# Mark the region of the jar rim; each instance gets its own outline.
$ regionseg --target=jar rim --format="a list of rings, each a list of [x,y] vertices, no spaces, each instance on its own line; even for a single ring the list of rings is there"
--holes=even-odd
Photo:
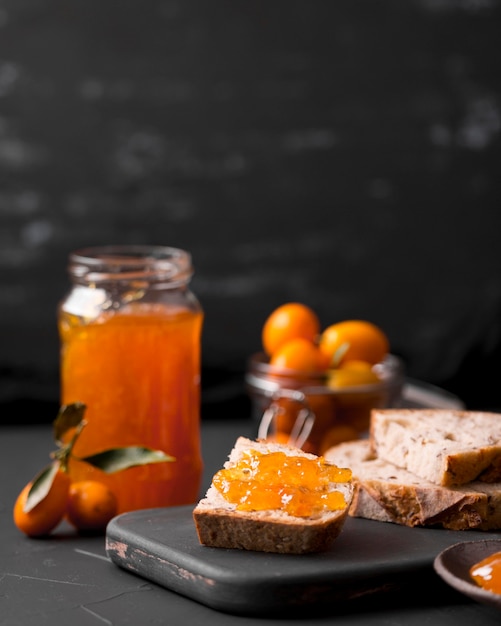
[[[290,387],[311,394],[348,395],[355,393],[360,394],[380,389],[399,389],[403,384],[405,376],[405,368],[403,360],[395,354],[389,354],[385,357],[384,361],[377,365],[381,378],[381,382],[346,387],[335,389],[326,388],[324,374],[312,373],[304,373],[298,375],[298,371],[282,369],[278,370],[269,364],[269,360],[264,352],[258,352],[251,355],[249,359],[245,379],[248,388],[256,392],[268,395],[280,388]]]
[[[70,253],[68,269],[70,275],[77,279],[82,279],[89,282],[101,282],[111,280],[132,280],[138,278],[167,281],[186,282],[191,278],[193,271],[191,254],[187,251],[180,248],[157,245],[129,244],[117,245],[111,245],[91,246],[78,249]]]

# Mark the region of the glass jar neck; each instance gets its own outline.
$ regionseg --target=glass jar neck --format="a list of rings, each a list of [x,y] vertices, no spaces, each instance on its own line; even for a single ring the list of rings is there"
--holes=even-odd
[[[69,255],[68,272],[74,284],[101,287],[107,284],[129,283],[143,283],[151,287],[159,286],[173,288],[188,284],[193,274],[193,268],[190,254],[186,251],[177,248],[161,246],[135,245],[110,245],[108,246],[92,247],[76,250]]]

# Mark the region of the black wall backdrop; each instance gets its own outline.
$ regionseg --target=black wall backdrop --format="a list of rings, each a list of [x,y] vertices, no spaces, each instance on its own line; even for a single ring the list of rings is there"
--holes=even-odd
[[[248,355],[260,348],[260,328],[273,307],[295,299],[316,308],[324,326],[345,318],[369,318],[387,331],[394,352],[405,357],[409,375],[458,393],[471,408],[500,408],[501,344],[501,80],[501,2],[497,0],[77,0],[4,0],[0,1],[0,382],[1,422],[53,420],[58,402],[58,341],[54,310],[68,287],[66,264],[68,252],[82,246],[113,243],[157,243],[189,249],[197,270],[192,285],[204,306],[203,369],[204,407],[243,409],[243,373]]]

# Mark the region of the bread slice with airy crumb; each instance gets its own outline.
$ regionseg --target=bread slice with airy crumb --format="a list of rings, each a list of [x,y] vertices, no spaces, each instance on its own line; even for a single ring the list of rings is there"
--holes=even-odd
[[[205,496],[194,508],[193,518],[200,543],[206,546],[221,548],[239,549],[278,553],[299,554],[326,551],[339,535],[345,522],[353,494],[353,486],[351,480],[345,482],[329,484],[329,490],[341,492],[344,498],[345,505],[342,509],[317,512],[308,517],[296,517],[281,509],[241,511],[237,509],[237,505],[229,502],[212,483]],[[260,453],[282,452],[289,456],[299,456],[314,460],[319,459],[314,455],[287,445],[261,440],[254,441],[240,436],[224,465],[225,469],[233,467],[245,455],[255,450]]]
[[[374,409],[371,414],[370,432],[369,436],[372,454],[378,457],[436,484],[444,486],[457,486],[476,481],[492,483],[501,481],[501,414],[489,412],[467,411],[443,409]]]
[[[368,440],[357,440],[339,444],[329,449],[325,454],[326,460],[352,469],[355,491],[349,511],[350,516],[387,522],[391,522],[411,527],[440,527],[453,530],[501,530],[501,483],[490,484],[477,481],[466,485],[448,488],[433,483],[382,459],[374,457]]]

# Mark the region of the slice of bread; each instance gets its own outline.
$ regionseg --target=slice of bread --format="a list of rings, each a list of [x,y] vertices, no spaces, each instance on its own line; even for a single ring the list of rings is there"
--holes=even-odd
[[[351,516],[387,522],[391,522],[411,527],[419,526],[438,527],[454,530],[501,530],[501,483],[491,484],[476,482],[450,489],[430,482],[385,460],[374,457],[368,440],[357,440],[339,444],[329,449],[325,454],[326,460],[352,469],[355,492],[349,512]]]
[[[296,517],[281,509],[241,511],[237,509],[237,505],[229,502],[212,483],[205,496],[194,508],[193,518],[200,543],[206,546],[280,553],[300,554],[327,550],[340,533],[346,519],[353,494],[353,485],[351,480],[340,483],[329,483],[329,490],[342,492],[346,505],[343,509],[322,511],[308,517]],[[254,441],[240,436],[224,465],[225,469],[233,467],[245,455],[255,450],[261,453],[282,452],[289,456],[301,456],[315,461],[318,457],[287,445],[261,440]]]
[[[442,486],[458,486],[477,480],[490,483],[501,481],[501,414],[496,413],[440,409],[374,409],[371,414],[371,420],[369,436],[372,454],[425,479]]]

